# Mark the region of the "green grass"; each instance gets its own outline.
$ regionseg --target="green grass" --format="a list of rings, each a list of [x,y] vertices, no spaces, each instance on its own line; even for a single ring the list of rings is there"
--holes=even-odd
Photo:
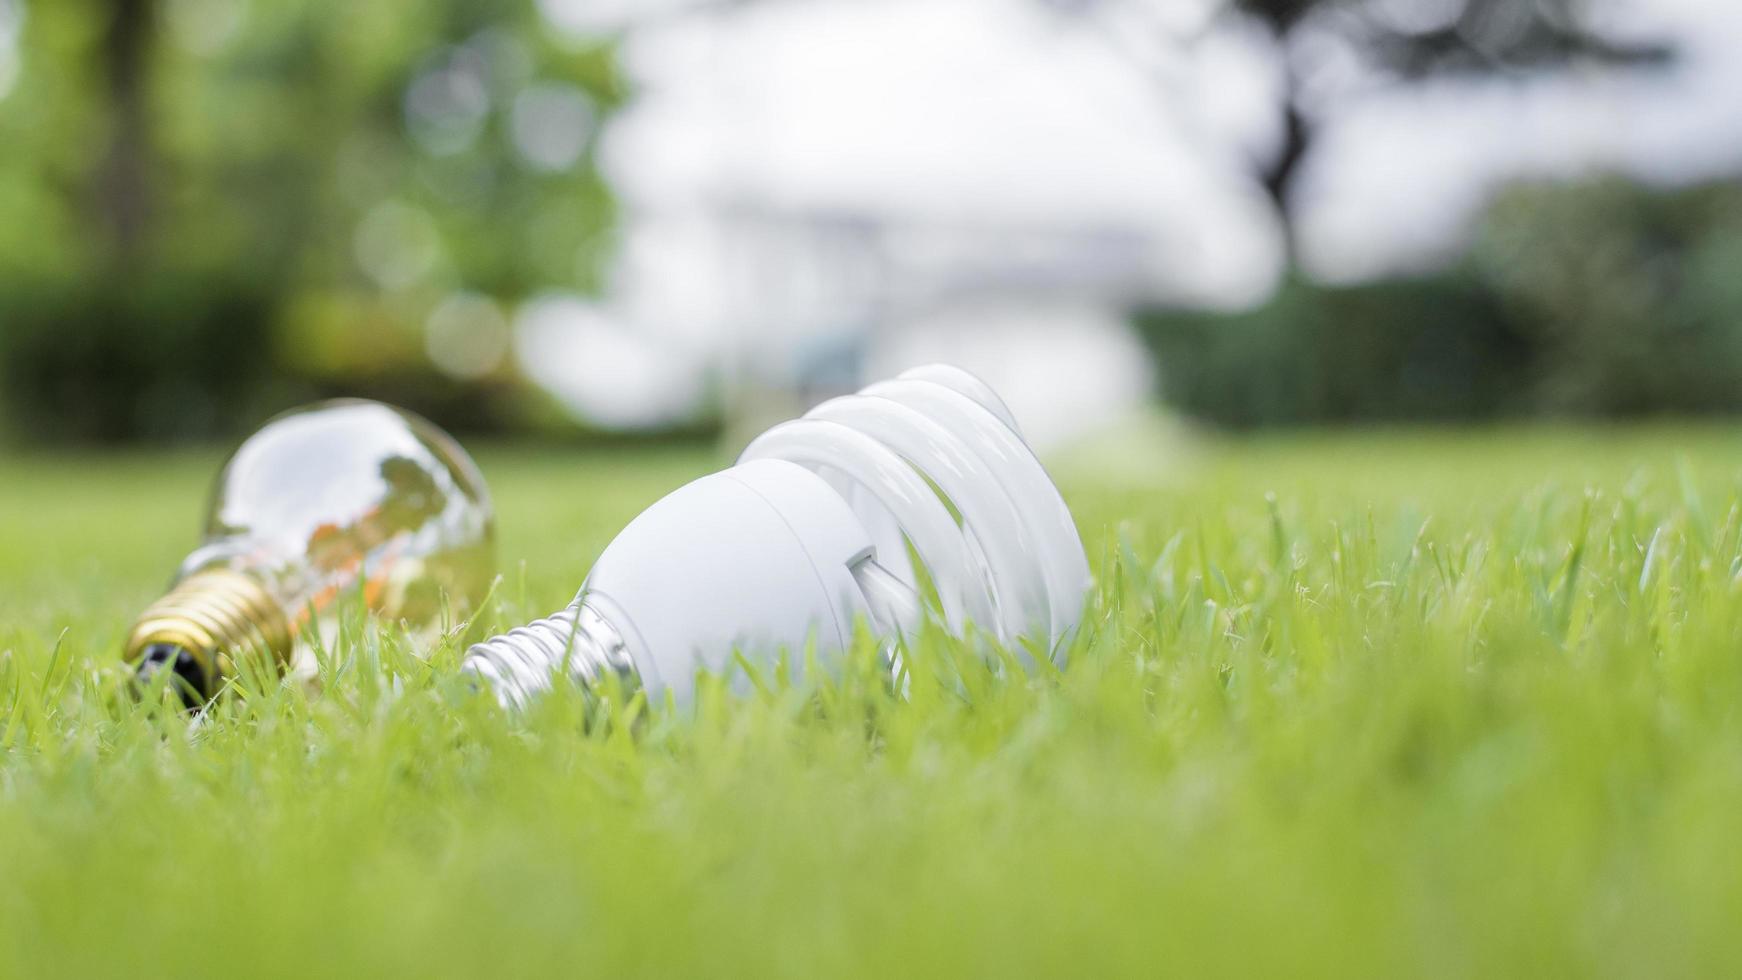
[[[996,680],[944,643],[917,651],[909,697],[892,697],[864,655],[823,688],[706,697],[693,713],[585,729],[579,697],[558,693],[527,718],[510,718],[454,680],[451,647],[424,665],[396,637],[355,629],[320,698],[290,688],[228,702],[198,731],[116,697],[121,632],[190,546],[213,457],[0,459],[0,975],[844,975],[1694,975],[1742,971],[1742,433],[1656,429],[1307,436],[1226,443],[1145,434],[1073,456],[1055,469],[1084,532],[1100,585],[1071,666],[1061,674]],[[618,527],[654,497],[715,463],[699,454],[598,455],[500,450],[480,454],[500,511],[504,620],[560,606]]]

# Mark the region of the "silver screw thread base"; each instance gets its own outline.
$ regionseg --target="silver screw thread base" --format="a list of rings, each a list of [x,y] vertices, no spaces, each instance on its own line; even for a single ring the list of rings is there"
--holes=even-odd
[[[626,692],[638,689],[641,682],[621,633],[586,603],[584,595],[563,610],[470,647],[460,669],[483,680],[504,707],[518,711],[552,686],[562,676],[588,692],[598,692],[608,677],[615,676]]]

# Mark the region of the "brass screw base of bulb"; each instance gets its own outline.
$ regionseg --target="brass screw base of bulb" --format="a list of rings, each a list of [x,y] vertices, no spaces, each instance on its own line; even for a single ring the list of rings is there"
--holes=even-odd
[[[227,569],[210,569],[188,576],[145,610],[130,632],[124,650],[124,660],[137,665],[151,648],[165,645],[183,649],[196,661],[208,682],[207,696],[216,693],[223,679],[234,676],[235,658],[253,652],[265,654],[282,669],[289,659],[292,643],[290,625],[282,609],[259,582],[245,574]]]

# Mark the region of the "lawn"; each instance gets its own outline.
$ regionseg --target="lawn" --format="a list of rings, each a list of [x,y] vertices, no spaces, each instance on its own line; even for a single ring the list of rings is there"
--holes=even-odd
[[[1742,432],[1656,428],[1307,435],[1239,441],[1139,431],[1057,461],[1054,470],[1083,530],[1099,585],[1070,666],[1063,673],[997,678],[945,642],[914,651],[907,696],[891,695],[867,651],[823,686],[797,690],[768,677],[751,697],[706,696],[694,711],[584,727],[581,698],[559,692],[526,717],[509,717],[455,680],[453,643],[418,661],[402,638],[354,628],[319,698],[289,687],[227,702],[199,729],[116,696],[121,633],[192,543],[215,456],[0,457],[0,975],[737,975],[741,976],[1072,975],[1736,975],[1742,960]],[[590,452],[492,447],[479,454],[499,511],[502,622],[560,606],[616,529],[649,501],[718,462],[697,451]]]

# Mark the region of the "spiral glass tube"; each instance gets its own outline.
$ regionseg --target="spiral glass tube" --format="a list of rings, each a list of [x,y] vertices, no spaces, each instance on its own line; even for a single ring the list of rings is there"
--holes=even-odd
[[[1076,625],[1089,579],[1086,556],[1070,514],[1053,483],[1023,439],[1013,416],[992,389],[966,370],[934,364],[816,406],[801,419],[776,426],[750,444],[739,460],[780,459],[807,466],[835,486],[878,542],[874,557],[854,569],[880,627],[890,632],[911,630],[919,610],[916,579],[903,542],[911,545],[936,588],[947,624],[958,634],[972,621],[1007,643],[1026,635],[1047,637],[1049,649],[1058,650]]]
[[[163,669],[175,672],[189,705],[203,703],[236,671],[238,656],[258,653],[282,669],[313,672],[300,638],[328,623],[340,597],[356,593],[372,612],[417,628],[434,622],[445,608],[461,614],[482,599],[493,576],[493,522],[488,496],[477,468],[454,440],[427,421],[391,406],[363,400],[338,400],[313,405],[275,417],[242,444],[220,471],[208,506],[204,542],[181,564],[170,591],[141,614],[128,636],[123,654],[145,680]]]

